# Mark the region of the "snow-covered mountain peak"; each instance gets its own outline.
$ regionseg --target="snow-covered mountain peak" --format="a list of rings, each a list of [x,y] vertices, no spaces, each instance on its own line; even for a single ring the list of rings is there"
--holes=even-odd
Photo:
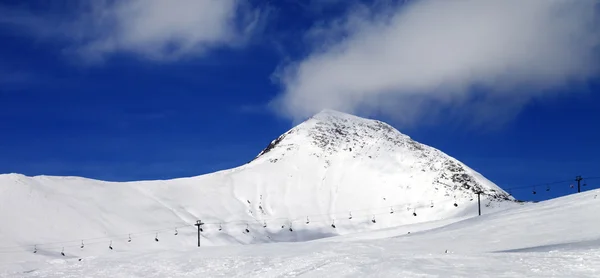
[[[334,110],[329,109],[325,109],[320,112],[312,116],[311,119],[328,122],[363,122],[376,121],[374,120],[367,119],[350,114]]]
[[[294,164],[296,168],[309,161],[311,165],[321,165],[325,169],[339,165],[355,164],[367,169],[386,169],[413,180],[423,186],[427,184],[437,190],[443,189],[446,194],[471,196],[477,192],[482,192],[495,198],[502,199],[510,199],[509,195],[479,174],[462,163],[439,150],[415,141],[386,123],[376,120],[368,119],[332,110],[324,110],[317,114],[272,141],[257,157],[252,163],[287,163]]]
[[[299,150],[308,151],[312,155],[319,157],[326,157],[341,152],[352,152],[359,156],[362,154],[361,150],[370,145],[378,143],[383,141],[395,144],[402,144],[408,141],[413,141],[408,137],[387,124],[380,121],[363,118],[341,112],[326,109],[320,112],[299,125],[290,130],[271,142],[257,157],[259,157],[271,152],[270,157],[271,160],[280,160],[288,153]]]

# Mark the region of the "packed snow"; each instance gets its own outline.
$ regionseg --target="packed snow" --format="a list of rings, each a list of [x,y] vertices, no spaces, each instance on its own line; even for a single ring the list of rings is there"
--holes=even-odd
[[[598,200],[586,193],[538,204],[517,202],[499,187],[469,167],[439,150],[419,143],[384,123],[333,111],[325,110],[290,130],[272,142],[252,161],[240,167],[201,176],[169,180],[116,183],[75,177],[0,175],[0,271],[8,276],[59,277],[145,277],[196,276],[200,275],[268,277],[287,276],[392,276],[412,277],[461,276],[496,277],[533,276],[546,277],[567,274],[571,277],[598,274],[598,267],[587,258],[598,258],[599,227],[592,211],[598,211]],[[197,248],[196,220],[202,220],[201,248]],[[481,192],[483,216],[477,217],[477,192]],[[544,248],[555,248],[559,253],[538,252]]]
[[[154,251],[108,251],[96,256],[80,256],[80,251],[66,258],[57,257],[43,262],[21,263],[22,270],[18,272],[5,272],[5,276],[35,277],[240,277],[443,277],[600,277],[600,225],[597,214],[600,209],[599,190],[538,203],[447,223],[427,224],[416,224],[412,233],[405,233],[407,227],[400,227],[386,231],[362,232],[368,239],[349,239],[345,236],[306,242],[261,244],[239,246],[179,247],[168,247]],[[376,237],[369,238],[369,233],[379,233]],[[151,240],[145,240],[144,244],[151,245]],[[195,238],[193,232],[186,237]]]

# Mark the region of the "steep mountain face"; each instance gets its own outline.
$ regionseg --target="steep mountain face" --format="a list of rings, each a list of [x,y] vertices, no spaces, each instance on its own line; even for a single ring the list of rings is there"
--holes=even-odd
[[[75,256],[92,255],[107,252],[109,243],[120,250],[135,250],[188,247],[196,245],[196,220],[203,220],[202,242],[206,245],[220,245],[309,240],[338,235],[456,217],[473,216],[477,214],[476,192],[481,192],[484,213],[516,205],[513,198],[474,170],[440,151],[416,142],[387,124],[334,111],[325,110],[290,130],[272,142],[251,162],[239,167],[201,176],[171,180],[116,183],[73,177],[24,176],[16,174],[0,175],[0,258],[13,259],[20,253],[28,260],[35,256],[59,256],[62,247]],[[79,248],[80,240],[85,240],[85,248]],[[35,248],[40,251],[35,255],[30,252]]]
[[[387,124],[376,120],[369,120],[331,110],[324,110],[307,121],[285,133],[275,140],[260,153],[255,160],[267,160],[272,163],[293,163],[294,157],[305,155],[313,156],[320,159],[327,170],[339,155],[348,159],[357,160],[366,165],[371,164],[388,163],[398,166],[398,175],[409,175],[411,179],[417,176],[431,178],[428,184],[446,195],[457,193],[466,196],[481,192],[493,199],[513,200],[508,194],[480,175],[457,160],[434,148],[418,143]],[[422,188],[427,184],[418,183]],[[293,158],[285,160],[286,156]]]

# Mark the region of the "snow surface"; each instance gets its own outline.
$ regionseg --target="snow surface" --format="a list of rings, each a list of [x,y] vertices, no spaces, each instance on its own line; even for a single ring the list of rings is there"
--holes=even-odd
[[[168,248],[160,251],[118,251],[96,256],[84,256],[80,262],[77,258],[56,258],[43,263],[23,263],[21,272],[3,272],[7,276],[32,277],[249,277],[472,277],[600,277],[600,225],[597,214],[600,209],[600,189],[535,204],[527,204],[520,207],[471,218],[438,227],[407,234],[403,233],[406,227],[388,230],[384,238],[381,232],[366,232],[362,234],[379,233],[380,239],[355,240],[348,241],[344,236],[332,238],[336,240],[230,246]]]
[[[330,264],[349,271],[361,255],[368,262],[370,254],[381,254],[382,250],[392,258],[406,260],[406,251],[423,253],[425,245],[405,244],[403,240],[422,237],[417,231],[427,231],[434,240],[432,254],[439,254],[441,246],[458,251],[462,248],[460,243],[482,233],[490,234],[507,228],[496,223],[476,224],[500,211],[507,213],[534,207],[530,204],[517,202],[500,188],[466,165],[438,150],[415,141],[384,123],[333,111],[327,109],[290,130],[272,142],[253,161],[239,167],[201,176],[168,180],[117,183],[74,177],[37,176],[29,177],[17,174],[0,175],[0,269],[7,271],[26,271],[41,268],[30,275],[62,276],[59,271],[78,273],[87,267],[92,276],[103,276],[101,272],[91,270],[94,264],[120,265],[126,273],[137,276],[153,275],[169,271],[171,265],[198,271],[215,271],[232,274],[239,263],[238,276],[251,270],[240,265],[273,264],[273,273],[296,267],[293,260],[315,266],[310,257],[317,251],[336,259]],[[202,237],[203,251],[196,250],[196,229],[193,225],[199,218],[204,222]],[[472,219],[477,213],[477,192],[481,192],[484,217]],[[392,241],[398,249],[388,249],[387,243],[378,242],[392,236],[400,236]],[[149,266],[144,260],[166,262],[157,265],[158,269]],[[346,252],[330,254],[330,246]],[[196,264],[195,260],[206,261],[213,265]],[[480,243],[484,246],[503,244],[493,242]],[[527,247],[516,242],[512,249]],[[365,256],[351,252],[365,250]],[[337,256],[349,256],[348,263]],[[357,269],[353,274],[360,275],[364,270]],[[295,249],[290,253],[282,252],[289,248]],[[112,276],[120,275],[105,269]],[[218,270],[219,266],[231,270]]]

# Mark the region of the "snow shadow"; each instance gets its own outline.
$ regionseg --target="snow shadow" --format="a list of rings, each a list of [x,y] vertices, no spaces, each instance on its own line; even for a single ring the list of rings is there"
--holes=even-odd
[[[600,249],[600,239],[595,239],[593,240],[579,241],[575,242],[554,244],[542,245],[530,247],[506,250],[496,251],[492,253],[509,253],[532,252],[541,252],[564,251],[570,251],[593,250]]]
[[[309,230],[295,231],[295,230],[291,232],[287,229],[281,229],[283,230],[273,233],[269,233],[269,236],[273,242],[303,242],[321,239],[331,237],[338,236],[338,234],[334,233],[316,230]]]

